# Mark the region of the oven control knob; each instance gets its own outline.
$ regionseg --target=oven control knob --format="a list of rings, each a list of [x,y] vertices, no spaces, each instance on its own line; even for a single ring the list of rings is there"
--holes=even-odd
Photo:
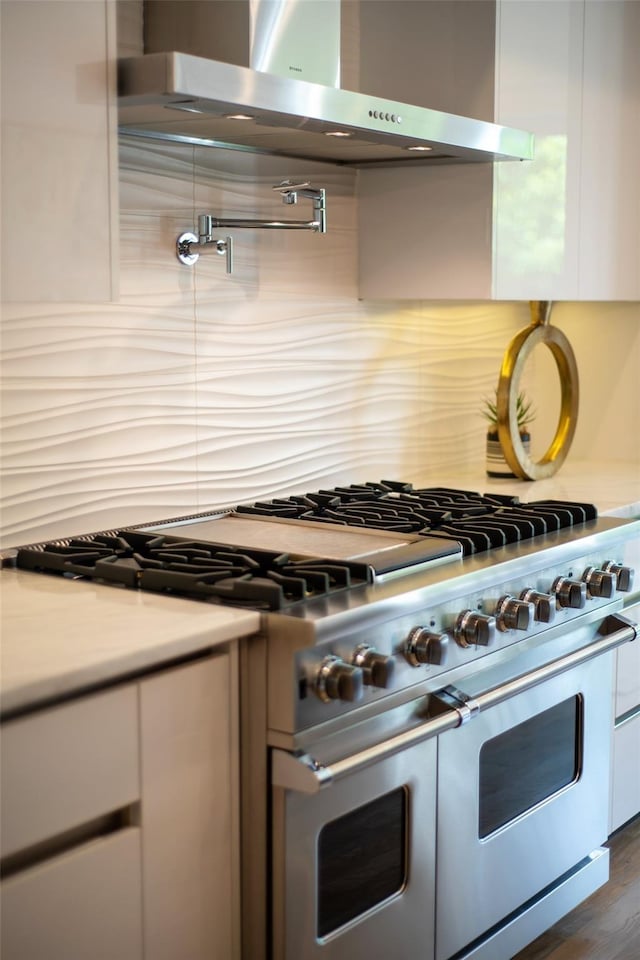
[[[520,595],[521,599],[533,603],[534,609],[534,613],[533,617],[535,621],[542,623],[550,624],[554,622],[556,613],[556,600],[554,595],[540,592],[533,589],[525,589]]]
[[[413,666],[418,666],[423,664],[438,665],[444,662],[449,638],[447,634],[433,632],[422,626],[417,626],[411,630],[405,642],[404,652],[407,660]]]
[[[586,583],[589,596],[599,598],[605,598],[609,599],[614,596],[616,587],[616,578],[614,574],[605,570],[592,567],[587,567],[583,573],[582,580]]]
[[[367,644],[359,644],[353,653],[352,664],[362,670],[364,684],[380,688],[386,688],[391,684],[395,669],[395,661],[393,657],[381,653]]]
[[[322,660],[315,677],[314,689],[317,696],[325,702],[338,700],[352,702],[360,699],[363,691],[363,673],[362,669],[346,662],[337,656],[329,655]]]
[[[477,646],[487,646],[494,640],[496,628],[496,621],[493,616],[489,616],[470,610],[465,610],[458,616],[454,629],[454,637],[457,643],[462,647]]]
[[[551,592],[555,594],[559,607],[566,608],[581,609],[585,606],[587,597],[587,586],[585,582],[572,580],[567,578],[557,577],[551,587]]]
[[[609,560],[604,563],[602,567],[603,570],[616,576],[616,589],[621,592],[626,592],[630,591],[633,585],[634,576],[634,572],[633,568],[621,565]]]
[[[534,617],[534,604],[524,599],[517,599],[509,595],[505,595],[498,600],[495,613],[498,629],[505,631],[510,629],[521,630],[528,630]]]

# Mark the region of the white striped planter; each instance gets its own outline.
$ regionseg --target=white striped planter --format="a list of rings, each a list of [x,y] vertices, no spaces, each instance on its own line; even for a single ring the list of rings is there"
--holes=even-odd
[[[512,471],[505,459],[497,431],[488,431],[486,445],[486,472],[489,477],[498,478],[513,478],[516,476]],[[530,434],[525,432],[520,435],[526,454],[530,456]]]

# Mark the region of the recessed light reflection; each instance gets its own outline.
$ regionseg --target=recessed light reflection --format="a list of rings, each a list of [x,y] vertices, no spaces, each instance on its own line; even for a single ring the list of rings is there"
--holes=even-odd
[[[247,121],[256,119],[253,115],[240,114],[231,114],[227,115],[223,115],[225,119],[234,120],[240,120]]]
[[[406,148],[408,151],[417,152],[427,152],[432,151],[433,147],[422,145],[414,145]]]

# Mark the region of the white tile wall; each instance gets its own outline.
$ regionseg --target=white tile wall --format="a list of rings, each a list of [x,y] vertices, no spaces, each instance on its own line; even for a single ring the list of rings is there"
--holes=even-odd
[[[289,169],[284,162],[225,151],[166,146],[130,139],[121,146],[121,298],[116,304],[29,304],[7,305],[3,312],[2,504],[3,546],[191,512],[331,484],[393,477],[427,483],[483,458],[485,426],[479,412],[482,397],[492,392],[507,341],[530,320],[528,303],[360,302],[356,295],[355,173],[321,165]],[[580,422],[572,456],[614,458],[640,463],[638,432],[639,304],[560,305],[552,315],[570,336],[587,377],[581,388],[586,420]],[[174,254],[176,235],[194,226],[198,212],[235,216],[308,218],[311,206],[282,207],[270,187],[280,179],[304,175],[327,188],[329,231],[324,237],[307,232],[235,231],[237,269],[228,278],[223,258],[207,253],[192,270],[179,264]],[[546,370],[536,379],[535,365],[530,378],[546,418]]]

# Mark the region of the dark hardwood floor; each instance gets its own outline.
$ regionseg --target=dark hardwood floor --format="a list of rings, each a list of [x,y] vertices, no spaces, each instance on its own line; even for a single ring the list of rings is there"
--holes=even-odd
[[[517,955],[512,960],[640,960],[640,815],[627,824],[611,837],[607,845],[610,849],[610,881]]]

